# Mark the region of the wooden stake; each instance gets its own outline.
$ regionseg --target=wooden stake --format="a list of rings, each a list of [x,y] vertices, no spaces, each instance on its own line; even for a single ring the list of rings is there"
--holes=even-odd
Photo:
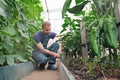
[[[119,50],[120,48],[120,0],[114,0],[114,6],[116,21],[117,19],[117,25],[119,23],[118,29],[118,33],[119,45]]]
[[[82,54],[85,61],[88,59],[87,49],[86,38],[86,30],[84,26],[85,22],[80,22],[81,32],[82,45]]]

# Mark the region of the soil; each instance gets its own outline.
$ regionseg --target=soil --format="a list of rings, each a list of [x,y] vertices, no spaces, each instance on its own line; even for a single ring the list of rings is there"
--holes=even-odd
[[[100,64],[100,63],[93,65],[92,63],[92,65],[89,63],[85,65],[84,66],[81,62],[80,64],[81,61],[75,58],[76,59],[70,59],[63,62],[70,72],[72,73],[76,80],[120,80],[120,68],[116,67],[113,67],[113,66],[109,64],[105,64],[104,62],[104,64]]]

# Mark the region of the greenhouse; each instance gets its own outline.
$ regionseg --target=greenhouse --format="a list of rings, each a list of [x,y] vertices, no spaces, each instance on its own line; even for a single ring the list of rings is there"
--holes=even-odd
[[[120,80],[120,0],[0,0],[0,80]]]

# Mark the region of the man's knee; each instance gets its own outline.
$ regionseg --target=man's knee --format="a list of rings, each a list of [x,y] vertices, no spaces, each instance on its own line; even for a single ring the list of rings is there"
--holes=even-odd
[[[39,62],[39,64],[47,64],[48,59],[46,58],[42,58]]]
[[[57,48],[59,48],[59,43],[55,42],[51,45]]]
[[[38,52],[35,54],[35,52],[32,56],[32,57],[35,61],[37,64],[46,64],[48,60],[47,56],[44,55]]]

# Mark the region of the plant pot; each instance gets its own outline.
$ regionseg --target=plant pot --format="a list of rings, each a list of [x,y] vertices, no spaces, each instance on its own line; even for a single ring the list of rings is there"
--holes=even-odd
[[[0,80],[19,80],[23,77],[27,75],[32,72],[35,68],[35,67],[34,63],[30,62],[24,62],[26,63],[21,63],[9,66],[6,66],[0,67]]]

